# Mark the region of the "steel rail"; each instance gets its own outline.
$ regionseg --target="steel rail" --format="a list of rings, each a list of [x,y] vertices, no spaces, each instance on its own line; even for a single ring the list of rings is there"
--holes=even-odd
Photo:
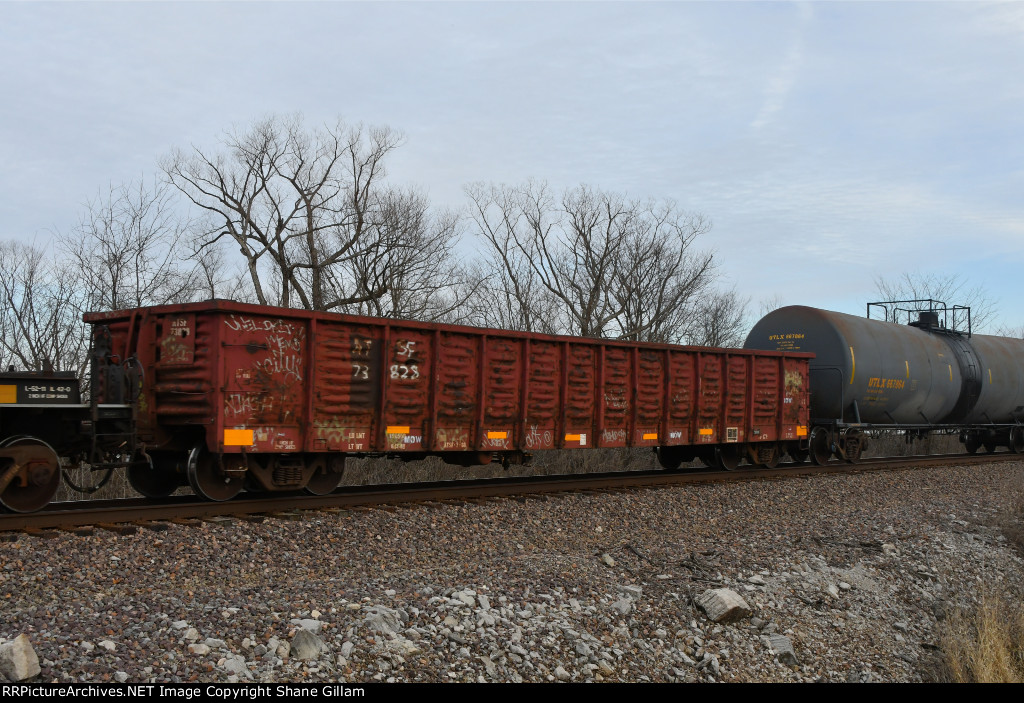
[[[343,487],[330,494],[319,496],[294,494],[254,496],[246,493],[225,502],[199,501],[190,495],[154,500],[145,498],[95,501],[77,501],[52,504],[47,510],[28,514],[0,514],[0,532],[64,529],[93,525],[141,523],[247,515],[278,515],[292,511],[354,508],[387,504],[401,504],[589,491],[616,491],[697,483],[757,480],[826,474],[839,474],[967,464],[979,464],[1024,460],[1024,455],[1001,452],[993,454],[973,455],[960,454],[866,459],[854,464],[833,461],[821,466],[810,464],[783,464],[773,469],[751,466],[728,472],[715,469],[689,471],[644,471],[521,477]]]

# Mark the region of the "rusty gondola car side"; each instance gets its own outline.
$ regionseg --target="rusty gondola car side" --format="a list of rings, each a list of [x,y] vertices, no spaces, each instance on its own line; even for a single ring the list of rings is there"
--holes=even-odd
[[[97,334],[110,335],[112,349],[122,359],[134,358],[142,372],[136,410],[136,435],[150,461],[128,469],[133,484],[146,495],[166,495],[187,479],[197,493],[216,500],[228,499],[240,490],[328,492],[338,485],[346,456],[387,455],[409,460],[434,455],[459,465],[524,461],[532,451],[597,447],[652,447],[664,466],[672,468],[695,457],[732,469],[742,459],[773,466],[785,452],[798,457],[806,446],[808,427],[808,354],[690,347],[553,336],[256,306],[222,300],[85,315]]]

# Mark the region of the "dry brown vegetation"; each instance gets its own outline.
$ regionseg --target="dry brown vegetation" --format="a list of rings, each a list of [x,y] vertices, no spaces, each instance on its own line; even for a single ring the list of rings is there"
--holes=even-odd
[[[1004,535],[1010,544],[1024,557],[1024,491],[1021,496],[1017,499],[1012,509],[1005,515],[1001,519],[1000,526]]]
[[[941,646],[945,655],[943,677],[947,681],[962,683],[1024,683],[1024,606],[1003,596],[988,595],[983,597],[975,611],[958,611],[945,623]]]
[[[972,608],[960,608],[945,622],[941,632],[941,648],[944,655],[937,672],[939,680],[962,683],[1024,683],[1024,605],[1014,584],[1003,584],[1010,586],[1010,593],[992,588],[982,594],[981,601]],[[1011,546],[1024,555],[1024,497],[1019,497],[1009,509],[997,517],[996,523]]]

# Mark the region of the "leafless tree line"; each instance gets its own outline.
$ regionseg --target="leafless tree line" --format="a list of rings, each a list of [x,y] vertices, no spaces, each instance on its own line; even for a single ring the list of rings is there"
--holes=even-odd
[[[906,272],[898,276],[890,278],[880,277],[875,279],[876,291],[879,301],[924,301],[919,303],[905,303],[901,307],[906,310],[917,311],[929,309],[930,301],[946,303],[951,311],[954,305],[970,308],[970,326],[976,331],[986,329],[993,322],[998,310],[983,286],[971,286],[965,278],[957,274],[926,273],[918,272],[914,273]],[[966,314],[962,312],[956,321],[958,328],[966,328]],[[954,322],[952,318],[946,322],[952,326]],[[1007,330],[998,330],[995,334],[1002,334]],[[1006,336],[1019,336],[1010,333]]]
[[[56,369],[83,371],[86,352],[80,313],[86,301],[81,293],[79,272],[67,261],[54,259],[44,249],[17,242],[1,242],[0,248],[0,366],[4,370],[10,367],[33,370]]]
[[[469,220],[477,237],[484,242],[480,276],[483,294],[476,299],[475,317],[483,323],[506,328],[592,337],[726,346],[739,343],[745,304],[733,291],[720,292],[712,251],[699,249],[697,240],[711,229],[705,217],[679,209],[672,201],[631,200],[583,185],[556,195],[545,183],[529,182],[519,186],[472,184],[465,189],[470,202]]]
[[[308,128],[299,116],[269,118],[225,134],[216,149],[176,149],[160,161],[161,177],[112,187],[84,205],[80,223],[55,237],[47,248],[16,242],[0,243],[0,362],[5,367],[83,369],[87,352],[81,313],[219,297],[272,305],[585,336],[726,346],[741,343],[747,301],[721,286],[712,251],[702,245],[712,227],[707,219],[667,201],[633,199],[584,185],[558,193],[540,181],[513,186],[467,185],[467,212],[436,211],[422,192],[389,184],[385,164],[403,140],[394,130],[342,123]]]

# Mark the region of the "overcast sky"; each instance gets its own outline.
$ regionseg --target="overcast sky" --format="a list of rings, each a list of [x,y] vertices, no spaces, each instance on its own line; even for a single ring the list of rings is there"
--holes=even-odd
[[[705,244],[716,249],[724,277],[755,302],[769,297],[861,314],[879,276],[909,271],[963,275],[990,290],[1006,324],[1024,324],[1024,4],[948,3],[613,3],[5,3],[0,4],[0,239],[48,240],[51,231],[72,229],[86,200],[107,186],[157,172],[156,161],[173,147],[212,146],[224,131],[272,113],[302,112],[310,122],[346,120],[389,125],[407,136],[389,166],[392,181],[421,186],[438,206],[464,206],[463,185],[476,180],[515,184],[532,177],[560,188],[582,183],[635,196],[670,198],[714,221]]]

